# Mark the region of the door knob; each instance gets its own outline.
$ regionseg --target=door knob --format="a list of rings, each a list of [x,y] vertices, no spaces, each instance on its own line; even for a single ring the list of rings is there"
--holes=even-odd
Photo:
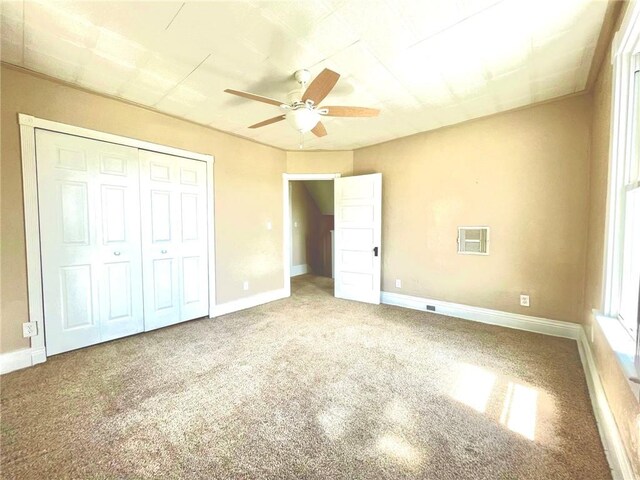
[[[115,251],[112,253],[116,256],[120,256],[121,252],[119,251]]]
[[[378,255],[379,246],[378,248],[377,246],[373,248],[374,256],[377,257]]]
[[[166,248],[165,250],[164,248],[162,251],[161,249],[161,254],[166,254],[167,252]]]

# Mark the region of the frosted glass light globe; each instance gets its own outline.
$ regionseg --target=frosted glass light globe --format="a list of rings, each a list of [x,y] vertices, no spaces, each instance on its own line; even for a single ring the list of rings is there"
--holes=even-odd
[[[287,112],[286,117],[287,121],[297,130],[302,133],[305,133],[310,131],[316,126],[320,119],[320,115],[315,111],[303,108]]]

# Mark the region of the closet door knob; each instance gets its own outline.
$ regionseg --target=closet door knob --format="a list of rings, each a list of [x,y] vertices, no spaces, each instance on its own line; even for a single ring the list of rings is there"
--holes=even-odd
[[[165,250],[164,248],[162,251],[161,249],[161,254],[166,254],[167,252],[166,248]]]

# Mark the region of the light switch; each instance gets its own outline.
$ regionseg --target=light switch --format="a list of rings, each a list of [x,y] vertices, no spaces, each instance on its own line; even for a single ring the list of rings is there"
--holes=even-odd
[[[272,222],[270,221],[268,221],[266,225],[268,230],[272,230]]]

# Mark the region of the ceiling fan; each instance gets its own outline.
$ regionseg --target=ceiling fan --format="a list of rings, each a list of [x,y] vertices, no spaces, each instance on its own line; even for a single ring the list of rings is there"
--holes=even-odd
[[[320,138],[328,134],[321,120],[321,116],[350,117],[373,117],[378,115],[380,111],[374,108],[347,106],[319,106],[336,84],[340,75],[332,70],[324,69],[310,84],[311,74],[308,70],[299,70],[295,72],[294,77],[301,87],[289,93],[289,103],[284,102],[247,92],[229,89],[223,90],[228,93],[280,107],[285,113],[252,125],[248,128],[255,129],[281,121],[286,119],[294,128],[302,134],[310,131]]]

